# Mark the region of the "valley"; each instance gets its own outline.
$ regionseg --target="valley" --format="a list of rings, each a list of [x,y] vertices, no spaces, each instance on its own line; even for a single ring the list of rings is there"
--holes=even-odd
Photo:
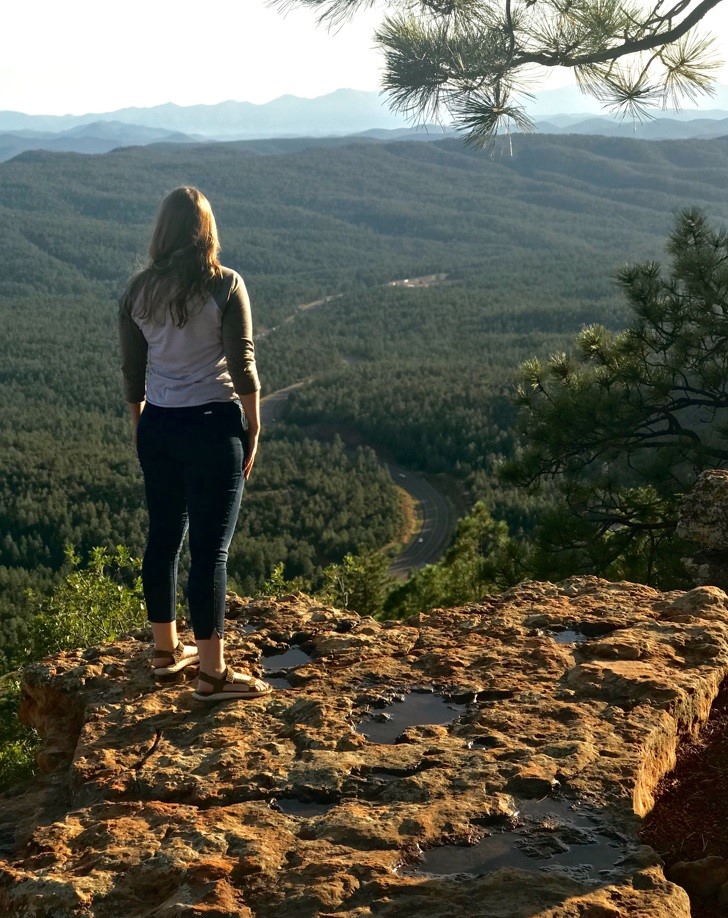
[[[404,525],[399,494],[374,453],[383,453],[408,476],[444,476],[456,484],[459,511],[480,500],[517,535],[529,533],[537,507],[530,496],[502,486],[496,475],[498,463],[514,450],[512,382],[521,361],[563,350],[580,327],[597,321],[618,330],[628,314],[611,278],[624,262],[664,258],[664,241],[676,209],[697,204],[717,223],[728,222],[728,143],[718,140],[644,142],[622,138],[536,136],[515,138],[512,157],[502,148],[488,156],[449,138],[428,143],[290,145],[290,152],[251,154],[242,143],[125,149],[97,156],[33,152],[0,164],[0,225],[5,255],[0,275],[0,393],[5,407],[0,422],[0,649],[21,642],[27,589],[43,595],[63,571],[65,544],[86,553],[95,545],[124,545],[138,555],[144,543],[145,525],[140,475],[128,439],[115,336],[115,302],[142,252],[158,201],[167,190],[186,181],[203,187],[218,215],[225,262],[241,271],[251,292],[264,393],[290,392],[267,431],[231,553],[230,572],[236,589],[252,594],[281,562],[287,576],[314,584],[327,564],[393,543]],[[356,431],[359,445],[351,449],[341,438],[311,439],[315,428]],[[433,546],[414,564],[435,559]],[[412,283],[423,276],[445,283]]]

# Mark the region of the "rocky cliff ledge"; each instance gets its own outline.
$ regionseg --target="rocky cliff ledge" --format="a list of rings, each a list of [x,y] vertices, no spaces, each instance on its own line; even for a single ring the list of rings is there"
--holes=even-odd
[[[557,585],[530,582],[479,604],[385,624],[326,607],[300,595],[276,601],[231,602],[230,658],[265,673],[280,688],[268,698],[201,709],[192,701],[190,683],[152,684],[148,645],[135,637],[86,652],[67,653],[31,666],[24,675],[24,716],[47,740],[40,760],[49,774],[23,795],[3,800],[0,812],[0,914],[17,916],[190,916],[453,918],[688,918],[691,909],[684,889],[666,880],[657,854],[637,840],[658,779],[674,765],[677,740],[701,728],[728,668],[728,596],[711,586],[666,595],[644,586],[578,577]]]

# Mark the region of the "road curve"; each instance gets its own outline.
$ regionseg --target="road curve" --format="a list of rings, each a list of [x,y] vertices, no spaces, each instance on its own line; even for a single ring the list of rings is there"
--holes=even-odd
[[[410,470],[378,457],[379,461],[389,473],[394,483],[408,493],[414,501],[419,525],[410,542],[393,561],[389,569],[390,575],[398,579],[406,579],[410,572],[440,559],[452,535],[458,517],[452,503],[423,478]],[[264,426],[282,418],[285,403],[292,392],[311,381],[311,377],[278,390],[261,400],[261,419]],[[426,287],[443,283],[447,277],[446,273],[392,281],[382,286]],[[333,294],[310,303],[300,304],[295,312],[284,320],[284,324],[290,322],[303,312],[319,307],[339,298],[343,294]],[[275,328],[260,333],[256,338],[261,338],[273,332]]]
[[[396,484],[406,490],[416,503],[419,525],[410,542],[393,561],[389,569],[390,575],[398,579],[406,579],[410,572],[438,561],[449,543],[457,521],[455,510],[450,500],[444,496],[425,479],[405,468],[390,462],[382,463]]]
[[[449,541],[457,520],[453,504],[423,478],[405,467],[383,460],[380,456],[380,462],[390,475],[395,485],[406,491],[415,503],[418,521],[417,529],[408,544],[393,561],[389,569],[390,575],[398,579],[406,579],[410,572],[439,560]],[[302,381],[278,390],[263,398],[261,402],[261,423],[266,426],[280,419],[286,402],[291,393],[306,383]]]

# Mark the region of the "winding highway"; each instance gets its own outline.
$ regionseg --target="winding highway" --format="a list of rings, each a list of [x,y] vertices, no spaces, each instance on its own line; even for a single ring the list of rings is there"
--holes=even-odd
[[[407,492],[413,500],[417,511],[418,523],[417,529],[410,542],[393,561],[389,569],[390,575],[399,579],[406,579],[411,570],[419,569],[440,559],[451,538],[457,519],[453,504],[425,479],[409,470],[389,462],[382,462],[396,484]]]
[[[406,468],[380,458],[380,462],[390,475],[395,485],[406,491],[413,500],[417,516],[417,527],[410,541],[393,561],[389,569],[390,574],[397,579],[406,579],[410,572],[439,560],[450,539],[457,520],[456,512],[451,502],[422,477]],[[285,404],[292,392],[303,386],[306,382],[299,382],[263,397],[261,404],[261,418],[264,426],[274,423],[282,417]]]
[[[379,461],[390,475],[394,483],[408,493],[413,500],[417,519],[417,527],[410,541],[393,561],[389,569],[390,574],[397,579],[406,579],[411,571],[419,569],[440,559],[453,533],[457,519],[456,511],[451,501],[443,495],[426,480],[410,470],[388,461],[379,456]],[[282,418],[285,404],[291,393],[311,381],[312,377],[278,390],[263,398],[261,402],[261,417],[263,425],[269,425]],[[445,283],[448,274],[433,274],[423,276],[392,281],[383,286],[422,288]],[[315,301],[298,306],[295,312],[284,320],[283,324],[290,323],[309,310],[318,308],[341,297],[343,294],[333,294]],[[261,338],[276,331],[275,326],[258,334],[255,338]]]

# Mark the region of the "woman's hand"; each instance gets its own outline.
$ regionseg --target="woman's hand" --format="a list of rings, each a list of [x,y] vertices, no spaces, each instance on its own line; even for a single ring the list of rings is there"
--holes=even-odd
[[[139,402],[129,403],[129,408],[131,420],[131,434],[132,446],[136,451],[137,443],[137,431],[139,420],[145,404],[145,402]]]
[[[260,429],[259,427],[254,429],[249,427],[247,432],[248,434],[248,443],[245,456],[244,473],[244,478],[247,482],[254,464],[256,455]]]
[[[256,455],[260,428],[260,391],[239,396],[247,423],[248,444],[245,457],[244,472],[244,480],[248,479],[252,470]]]

